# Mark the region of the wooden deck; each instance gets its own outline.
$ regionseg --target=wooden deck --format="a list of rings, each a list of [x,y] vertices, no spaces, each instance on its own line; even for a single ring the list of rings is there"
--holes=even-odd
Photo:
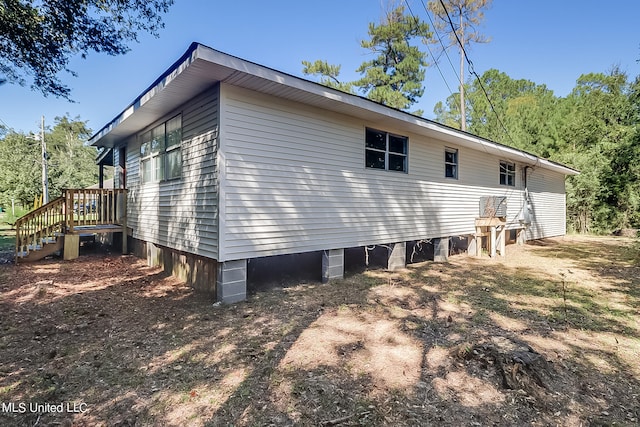
[[[126,236],[128,232],[126,215],[127,209],[127,189],[68,189],[63,191],[62,196],[27,214],[16,221],[16,263],[20,260],[35,260],[52,249],[53,245],[60,246],[60,240],[64,242],[66,259],[69,252],[67,246],[79,244],[79,236],[83,235],[121,232]],[[127,239],[123,238],[122,246],[123,254],[127,252]]]

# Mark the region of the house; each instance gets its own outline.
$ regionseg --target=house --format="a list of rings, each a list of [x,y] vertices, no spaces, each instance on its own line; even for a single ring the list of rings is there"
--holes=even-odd
[[[498,202],[496,209],[504,211],[491,229],[522,231],[521,239],[537,239],[565,234],[565,177],[578,172],[568,167],[404,112],[193,43],[186,53],[130,104],[126,109],[91,138],[92,145],[103,148],[101,162],[116,166],[115,187],[128,189],[126,223],[130,230],[133,252],[183,277],[197,289],[215,292],[218,299],[229,303],[246,297],[247,262],[257,258],[313,252],[322,252],[321,272],[325,280],[343,277],[345,248],[384,245],[389,248],[389,267],[404,266],[407,243],[434,239],[437,251],[446,255],[449,236],[469,236],[473,245],[484,230],[478,222],[481,198]]]

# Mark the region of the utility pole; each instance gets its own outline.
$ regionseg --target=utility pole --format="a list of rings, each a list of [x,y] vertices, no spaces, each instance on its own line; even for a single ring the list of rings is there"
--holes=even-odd
[[[41,142],[42,158],[42,181],[43,201],[43,205],[48,203],[49,199],[48,182],[47,156],[44,126],[45,128],[45,118],[43,114],[41,121],[41,131],[40,138]]]
[[[464,51],[465,35],[464,27],[463,14],[461,10],[460,17],[460,36],[461,40],[460,47],[460,100],[461,126],[461,130],[466,132],[466,109],[464,89],[464,63],[465,55]]]

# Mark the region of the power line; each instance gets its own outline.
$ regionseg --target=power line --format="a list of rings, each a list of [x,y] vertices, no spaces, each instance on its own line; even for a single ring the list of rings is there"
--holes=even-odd
[[[0,124],[4,126],[6,129],[12,132],[15,132],[15,130],[10,126],[1,118],[0,119]]]
[[[421,0],[422,5],[428,17],[433,29],[433,32],[436,34],[442,48],[443,52],[446,56],[449,63],[458,81],[462,81],[456,70],[447,52],[447,46],[445,46],[440,35],[437,30],[434,22],[423,0]],[[449,85],[436,60],[434,64],[438,70],[451,96],[455,95],[454,94]],[[404,0],[412,16],[417,19],[414,14],[407,0]],[[458,105],[458,107],[462,112],[462,107],[458,98],[454,97],[453,98]],[[427,43],[425,45],[432,56],[434,56],[432,52]],[[484,151],[488,153],[487,147],[482,146]]]
[[[420,1],[430,22],[434,33],[435,33],[445,55],[450,65],[455,76],[456,76],[459,82],[460,77],[448,54],[448,50],[443,41],[441,36],[437,30],[434,21],[431,16],[427,7],[423,0]]]
[[[445,14],[454,34],[458,44],[461,48],[465,58],[470,67],[470,72],[473,68],[473,65],[471,61],[468,57],[463,45],[458,36],[457,32],[448,12],[448,11],[443,1],[444,0],[439,0],[440,3],[443,9]]]
[[[479,76],[475,70],[474,66],[472,62],[468,56],[464,46],[458,36],[457,32],[446,7],[443,0],[439,0],[440,3],[444,11],[446,17],[450,25],[457,42],[460,47],[465,59],[469,66],[469,70],[476,78],[479,84],[482,91],[488,102],[491,109],[495,115],[499,123],[507,136],[513,145],[515,146],[515,142],[511,136],[496,110]]]
[[[446,57],[448,62],[450,65],[454,75],[455,75],[458,82],[462,82],[462,77],[459,75],[448,54],[448,49],[445,45],[440,34],[437,30],[435,23],[431,16],[427,7],[423,0],[420,1],[430,22],[433,29],[433,31],[436,35],[439,42],[442,48],[442,51]],[[460,99],[453,97],[454,102],[458,104],[458,108],[462,111],[462,107]],[[451,96],[454,95],[447,83]],[[437,59],[436,61],[436,67],[437,65]]]
[[[489,105],[500,125],[511,142],[514,147],[516,145],[508,130],[502,121],[493,104],[481,80],[474,67],[472,62],[468,56],[464,47],[459,38],[447,9],[443,1],[444,0],[439,0],[440,3],[443,9],[457,41],[469,66],[469,70],[476,78],[484,95],[488,101]],[[519,216],[524,208],[523,204],[517,216]],[[505,191],[505,195],[509,192],[515,191],[510,189]],[[536,155],[536,165],[539,161],[539,159]],[[525,196],[526,201],[527,196]],[[526,175],[526,168],[525,173]],[[526,186],[525,191],[526,193]]]

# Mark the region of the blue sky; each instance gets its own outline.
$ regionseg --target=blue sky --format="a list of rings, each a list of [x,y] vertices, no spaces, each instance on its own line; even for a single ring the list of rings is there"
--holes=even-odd
[[[325,59],[342,67],[342,78],[347,81],[358,78],[355,68],[371,57],[358,43],[367,37],[368,22],[379,22],[385,0],[330,0],[308,2],[299,0],[244,1],[177,0],[164,20],[165,26],[158,39],[142,33],[128,54],[114,57],[92,53],[84,60],[75,57],[69,66],[80,76],[63,75],[63,79],[72,89],[73,103],[51,97],[47,98],[24,87],[6,84],[0,87],[0,122],[21,131],[38,131],[41,116],[45,115],[47,125],[52,125],[54,117],[63,115],[80,116],[95,132],[117,115],[184,52],[192,41],[196,41],[230,54],[303,78],[301,60]],[[478,74],[494,67],[514,78],[522,78],[545,84],[559,96],[568,95],[581,73],[606,72],[616,64],[632,78],[640,74],[640,33],[637,22],[640,11],[640,2],[636,0],[621,0],[605,3],[593,0],[541,0],[533,1],[496,0],[487,12],[481,30],[492,39],[490,43],[471,47],[469,54]],[[415,109],[424,109],[426,117],[432,118],[434,104],[450,94],[437,69],[431,66],[427,71],[424,96]],[[448,62],[444,58],[440,66],[450,87],[455,90],[456,78]],[[426,21],[423,5],[420,0],[409,0],[412,11]],[[451,58],[455,66],[458,60],[455,52],[450,52]]]

